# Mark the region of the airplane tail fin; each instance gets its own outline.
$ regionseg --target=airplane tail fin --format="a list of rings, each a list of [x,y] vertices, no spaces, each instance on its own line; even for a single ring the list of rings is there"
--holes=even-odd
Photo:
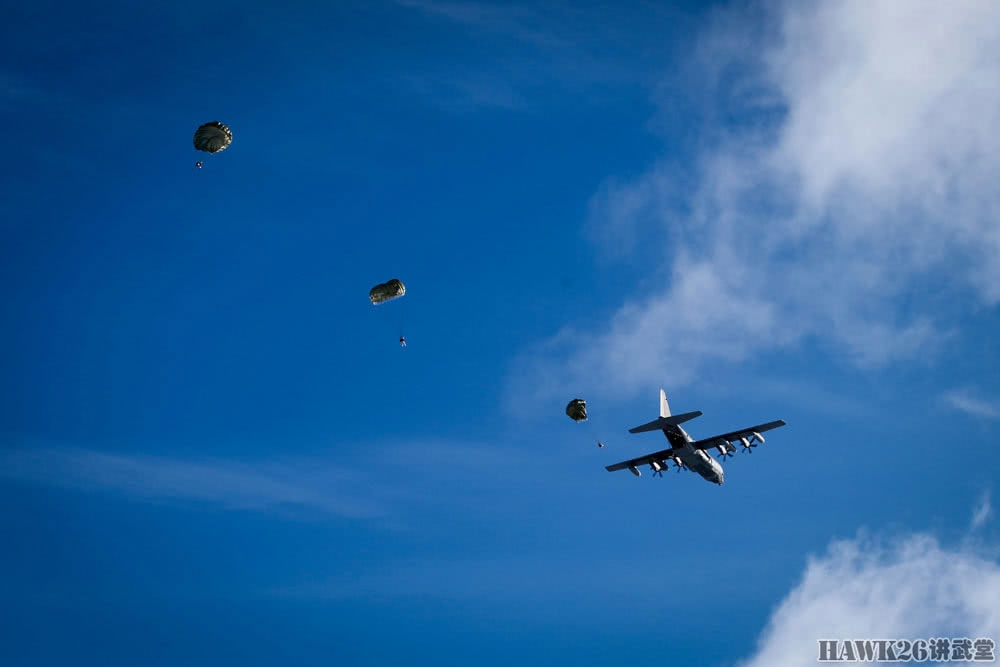
[[[631,433],[638,433],[651,431],[662,430],[666,427],[677,425],[695,418],[704,414],[700,411],[690,412],[672,416],[664,390],[661,387],[659,397],[659,418],[645,424],[633,428],[628,431]]]
[[[666,397],[665,392],[661,387],[659,397],[660,402],[659,405],[659,416],[662,418],[670,417],[671,415],[669,405]]]

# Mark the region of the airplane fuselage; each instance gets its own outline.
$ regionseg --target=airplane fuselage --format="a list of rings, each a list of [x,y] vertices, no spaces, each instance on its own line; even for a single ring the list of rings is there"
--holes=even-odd
[[[684,466],[700,475],[707,481],[720,485],[724,484],[724,471],[720,463],[710,456],[703,450],[692,447],[688,444],[695,441],[678,425],[672,425],[662,430],[671,446],[675,448],[674,453]]]

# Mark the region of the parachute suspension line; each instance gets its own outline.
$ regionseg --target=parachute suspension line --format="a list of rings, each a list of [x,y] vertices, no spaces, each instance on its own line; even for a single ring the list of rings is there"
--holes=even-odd
[[[372,287],[369,293],[369,298],[374,307],[381,308],[387,307],[396,311],[391,315],[384,317],[390,317],[392,322],[396,324],[395,328],[399,333],[399,343],[401,347],[406,347],[405,333],[403,329],[403,312],[400,308],[406,304],[395,303],[385,306],[385,301],[396,300],[405,295],[406,289],[403,283],[398,279],[393,279]]]
[[[405,341],[406,329],[406,314],[407,304],[401,300],[400,302],[393,304],[395,312],[394,315],[394,322],[396,330],[400,339]]]
[[[587,425],[588,433],[593,444],[602,449],[607,444],[606,441],[602,436],[604,432],[601,426],[599,416],[596,424],[592,415],[588,420]]]
[[[587,423],[585,427],[590,437],[600,448],[604,448],[604,444],[599,437],[595,439],[595,428],[590,422],[585,399],[575,398],[568,403],[565,410],[566,415],[578,423],[583,422]]]

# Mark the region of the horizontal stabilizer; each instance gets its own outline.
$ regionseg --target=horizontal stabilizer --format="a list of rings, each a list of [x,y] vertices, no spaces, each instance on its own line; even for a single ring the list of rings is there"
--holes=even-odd
[[[698,417],[704,414],[700,411],[695,411],[667,417],[662,417],[643,425],[635,427],[629,430],[631,434],[662,430],[669,426],[674,426]]]

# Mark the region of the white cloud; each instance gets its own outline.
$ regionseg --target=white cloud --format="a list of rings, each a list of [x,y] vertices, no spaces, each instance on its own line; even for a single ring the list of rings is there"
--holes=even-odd
[[[520,360],[517,374],[540,391],[582,385],[595,395],[631,394],[653,383],[689,381],[711,361],[740,361],[758,353],[813,339],[832,346],[861,368],[924,357],[952,333],[946,308],[964,298],[992,304],[1000,300],[1000,189],[993,183],[1000,167],[1000,85],[1000,5],[970,0],[948,3],[857,0],[784,5],[757,33],[745,21],[717,20],[698,51],[694,66],[706,72],[701,84],[744,91],[723,96],[737,122],[706,129],[693,174],[696,182],[684,207],[676,204],[675,168],[667,159],[630,184],[605,186],[596,198],[588,230],[597,240],[625,239],[608,250],[612,258],[667,229],[665,270],[648,278],[651,288],[635,290],[605,327],[587,333],[566,329]]]
[[[970,525],[970,530],[974,531],[982,527],[992,516],[992,510],[990,493],[988,490],[983,492],[979,502],[974,510]]]
[[[969,390],[965,389],[954,390],[945,394],[943,398],[945,402],[953,408],[974,416],[995,420],[1000,418],[1000,403],[979,397],[975,395]]]
[[[817,639],[881,638],[924,639],[932,637],[1000,638],[1000,564],[967,548],[947,549],[930,536],[914,535],[887,544],[863,537],[833,543],[825,555],[810,559],[803,578],[773,613],[753,655],[740,664],[744,667],[766,666],[775,667],[814,664],[818,654]]]

